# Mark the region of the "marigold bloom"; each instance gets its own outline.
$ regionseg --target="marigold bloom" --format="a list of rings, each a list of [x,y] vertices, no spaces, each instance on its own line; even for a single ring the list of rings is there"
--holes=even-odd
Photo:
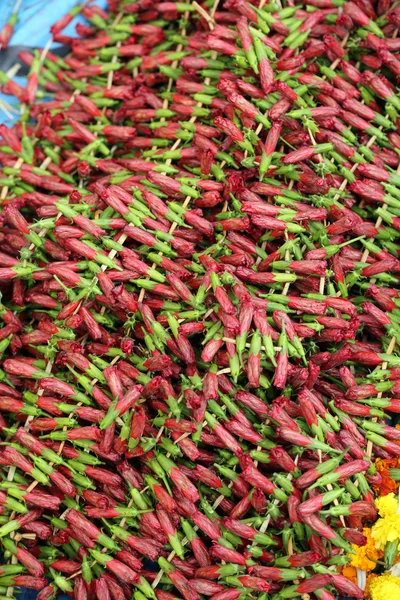
[[[370,598],[371,596],[370,591],[370,587],[372,582],[375,578],[379,577],[379,575],[374,573],[370,573],[367,577],[366,586],[364,592],[364,594],[366,598]]]
[[[387,573],[375,578],[371,581],[369,589],[371,598],[371,600],[386,600],[389,598],[394,598],[399,597],[400,593],[400,578],[391,575]]]
[[[371,534],[373,539],[375,540],[376,547],[379,549],[384,550],[386,543],[394,541],[400,539],[400,514],[395,514],[387,516],[380,519],[373,525]]]
[[[355,550],[355,554],[351,554],[350,557],[351,558],[350,565],[365,571],[373,570],[376,566],[376,561],[383,555],[375,546],[374,541],[371,536],[371,528],[364,528],[363,531],[364,534],[367,538],[367,543],[363,546],[359,546],[352,544],[353,549]]]
[[[342,571],[341,569],[341,574],[348,579],[348,580],[354,582],[352,583],[357,583],[357,572],[356,567],[350,563],[343,567]]]
[[[400,482],[397,482],[392,479],[389,474],[389,468],[398,468],[400,464],[399,458],[389,459],[384,459],[378,458],[375,463],[378,472],[382,477],[382,481],[380,485],[374,489],[375,491],[379,491],[380,495],[384,496],[392,492],[396,492],[400,485]]]
[[[398,501],[394,493],[390,493],[385,496],[380,497],[375,500],[375,504],[381,517],[387,517],[395,515],[397,513],[398,505]]]

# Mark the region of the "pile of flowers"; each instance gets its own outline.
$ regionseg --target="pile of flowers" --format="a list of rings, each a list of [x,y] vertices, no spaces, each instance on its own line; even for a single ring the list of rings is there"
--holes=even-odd
[[[396,508],[400,430],[387,422],[389,414],[400,413],[400,101],[397,88],[400,75],[400,7],[385,0],[274,0],[205,0],[195,1],[109,0],[107,11],[85,2],[52,27],[52,38],[71,49],[63,58],[47,50],[19,54],[29,71],[25,88],[0,72],[0,88],[21,101],[21,119],[12,127],[0,125],[0,548],[7,564],[0,565],[0,595],[11,598],[14,586],[39,590],[38,600],[49,600],[64,590],[78,600],[304,600],[332,600],[338,596],[391,600],[398,597],[400,518]],[[71,37],[63,29],[80,10],[86,19]],[[12,21],[0,41],[7,43]]]

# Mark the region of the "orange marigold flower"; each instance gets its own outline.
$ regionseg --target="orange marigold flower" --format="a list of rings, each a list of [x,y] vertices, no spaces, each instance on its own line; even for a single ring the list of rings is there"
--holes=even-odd
[[[356,567],[355,567],[350,564],[344,566],[341,571],[341,574],[349,580],[357,584],[357,572]]]
[[[400,483],[395,481],[390,477],[389,472],[389,468],[398,468],[400,465],[400,461],[398,458],[390,459],[382,459],[378,458],[375,463],[378,472],[382,477],[382,482],[373,489],[381,494],[380,495],[384,496],[392,492],[396,493],[399,487]]]
[[[352,547],[355,552],[349,555],[350,561],[350,565],[356,568],[358,568],[364,571],[372,571],[376,566],[376,561],[382,557],[382,552],[377,549],[374,541],[371,536],[371,528],[364,528],[363,533],[367,539],[367,543],[363,546],[358,546],[352,543]]]

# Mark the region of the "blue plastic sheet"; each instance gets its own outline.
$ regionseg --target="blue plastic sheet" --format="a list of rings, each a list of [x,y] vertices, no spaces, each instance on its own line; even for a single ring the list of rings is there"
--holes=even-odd
[[[75,6],[80,3],[75,0],[22,0],[18,14],[19,21],[16,27],[15,32],[11,41],[11,45],[22,45],[34,47],[42,47],[46,45],[50,38],[50,29],[51,25]],[[17,0],[0,0],[0,29],[8,19],[11,14]],[[76,35],[75,30],[75,26],[79,19],[79,17],[62,32],[68,35]],[[97,0],[93,3],[105,8],[106,6],[106,0]],[[58,45],[54,43],[54,48]]]
[[[14,34],[10,42],[9,46],[22,46],[34,48],[44,48],[51,38],[50,29],[51,25],[64,15],[72,8],[81,3],[76,0],[22,0],[18,13],[18,22],[15,28]],[[0,121],[9,124],[18,119],[18,103],[15,98],[0,93],[0,99],[12,106],[12,114],[6,114],[0,107]],[[12,13],[17,0],[0,0],[0,29],[5,25]],[[75,27],[78,22],[84,22],[83,18],[79,16],[62,32],[68,35],[76,35]],[[105,9],[107,3],[106,0],[97,0],[93,3]],[[17,75],[13,79],[18,83],[24,85],[24,79]],[[53,43],[50,48],[58,48],[61,44]],[[0,50],[0,69],[3,70],[2,63]]]

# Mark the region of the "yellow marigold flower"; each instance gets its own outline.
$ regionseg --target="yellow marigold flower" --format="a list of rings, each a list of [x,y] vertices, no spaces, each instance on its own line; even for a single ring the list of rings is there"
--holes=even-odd
[[[371,596],[371,600],[388,600],[398,598],[400,597],[400,578],[393,576],[389,574],[385,574],[375,578],[370,582],[369,592]]]
[[[391,542],[400,539],[400,514],[395,514],[380,519],[374,524],[372,528],[371,535],[375,542],[377,548],[383,550],[384,550],[385,546],[388,541]]]
[[[375,505],[381,517],[385,517],[395,515],[397,511],[398,507],[398,500],[394,493],[390,493],[385,496],[382,496],[376,499],[375,500]]]
[[[380,576],[374,573],[370,573],[367,577],[366,586],[364,593],[365,598],[371,598],[371,594],[370,589],[372,582],[375,578],[379,577]]]
[[[352,544],[355,553],[350,554],[350,565],[358,568],[364,571],[369,571],[374,569],[376,565],[376,561],[382,556],[382,552],[377,549],[374,541],[371,536],[371,528],[364,528],[363,533],[367,538],[367,543],[363,546],[359,546]]]

